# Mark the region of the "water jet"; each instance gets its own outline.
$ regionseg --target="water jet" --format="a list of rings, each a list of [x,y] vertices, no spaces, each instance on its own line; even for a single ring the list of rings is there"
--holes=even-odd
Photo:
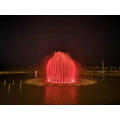
[[[77,82],[76,77],[76,65],[74,60],[66,53],[58,51],[59,52],[55,52],[53,56],[51,57],[53,58],[50,58],[46,66],[47,78],[47,82],[52,83],[75,83]]]

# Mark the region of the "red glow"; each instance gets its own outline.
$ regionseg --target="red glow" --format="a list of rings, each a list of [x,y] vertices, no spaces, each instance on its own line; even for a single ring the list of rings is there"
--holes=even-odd
[[[50,105],[66,105],[77,104],[77,96],[76,91],[77,93],[77,88],[75,87],[65,87],[67,86],[61,87],[56,87],[58,86],[54,87],[48,87],[48,85],[45,89],[45,104]]]
[[[62,52],[55,52],[52,58],[48,61],[47,66],[47,82],[54,83],[75,83],[76,81],[76,67],[75,63],[71,57],[69,55]]]

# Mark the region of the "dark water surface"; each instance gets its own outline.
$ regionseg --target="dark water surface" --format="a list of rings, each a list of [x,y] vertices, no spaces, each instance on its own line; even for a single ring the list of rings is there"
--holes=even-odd
[[[24,84],[24,81],[31,78],[34,78],[34,75],[24,74],[20,75],[0,75],[0,104],[3,105],[57,105],[102,105],[108,105],[108,104],[112,105],[116,104],[120,104],[120,78],[114,77],[91,77],[87,76],[88,78],[93,80],[93,79],[97,81],[97,84],[92,85],[80,86],[60,86],[62,87],[54,86],[35,86]]]

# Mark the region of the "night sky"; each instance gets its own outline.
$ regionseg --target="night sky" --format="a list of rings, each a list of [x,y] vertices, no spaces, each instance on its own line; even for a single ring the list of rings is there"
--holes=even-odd
[[[77,61],[78,61],[83,65],[99,65],[101,64],[101,60],[104,59],[106,65],[120,65],[120,54],[119,56],[120,48],[120,17],[118,16],[0,16],[0,66],[14,66],[29,65],[38,64],[45,56],[49,55],[55,51],[60,50],[65,52],[69,52],[73,58]]]

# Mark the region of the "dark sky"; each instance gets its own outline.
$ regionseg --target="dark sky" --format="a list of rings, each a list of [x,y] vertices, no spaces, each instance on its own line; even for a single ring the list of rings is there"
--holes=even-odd
[[[119,56],[120,48],[120,17],[118,16],[0,16],[0,66],[15,65],[23,65],[23,64],[27,65],[37,63],[39,63],[45,56],[50,54],[56,50],[60,50],[62,51],[69,52],[73,58],[80,62],[81,64],[86,65],[94,65],[98,64],[99,65],[102,58],[105,60],[106,65],[111,64],[120,65],[120,54]]]

